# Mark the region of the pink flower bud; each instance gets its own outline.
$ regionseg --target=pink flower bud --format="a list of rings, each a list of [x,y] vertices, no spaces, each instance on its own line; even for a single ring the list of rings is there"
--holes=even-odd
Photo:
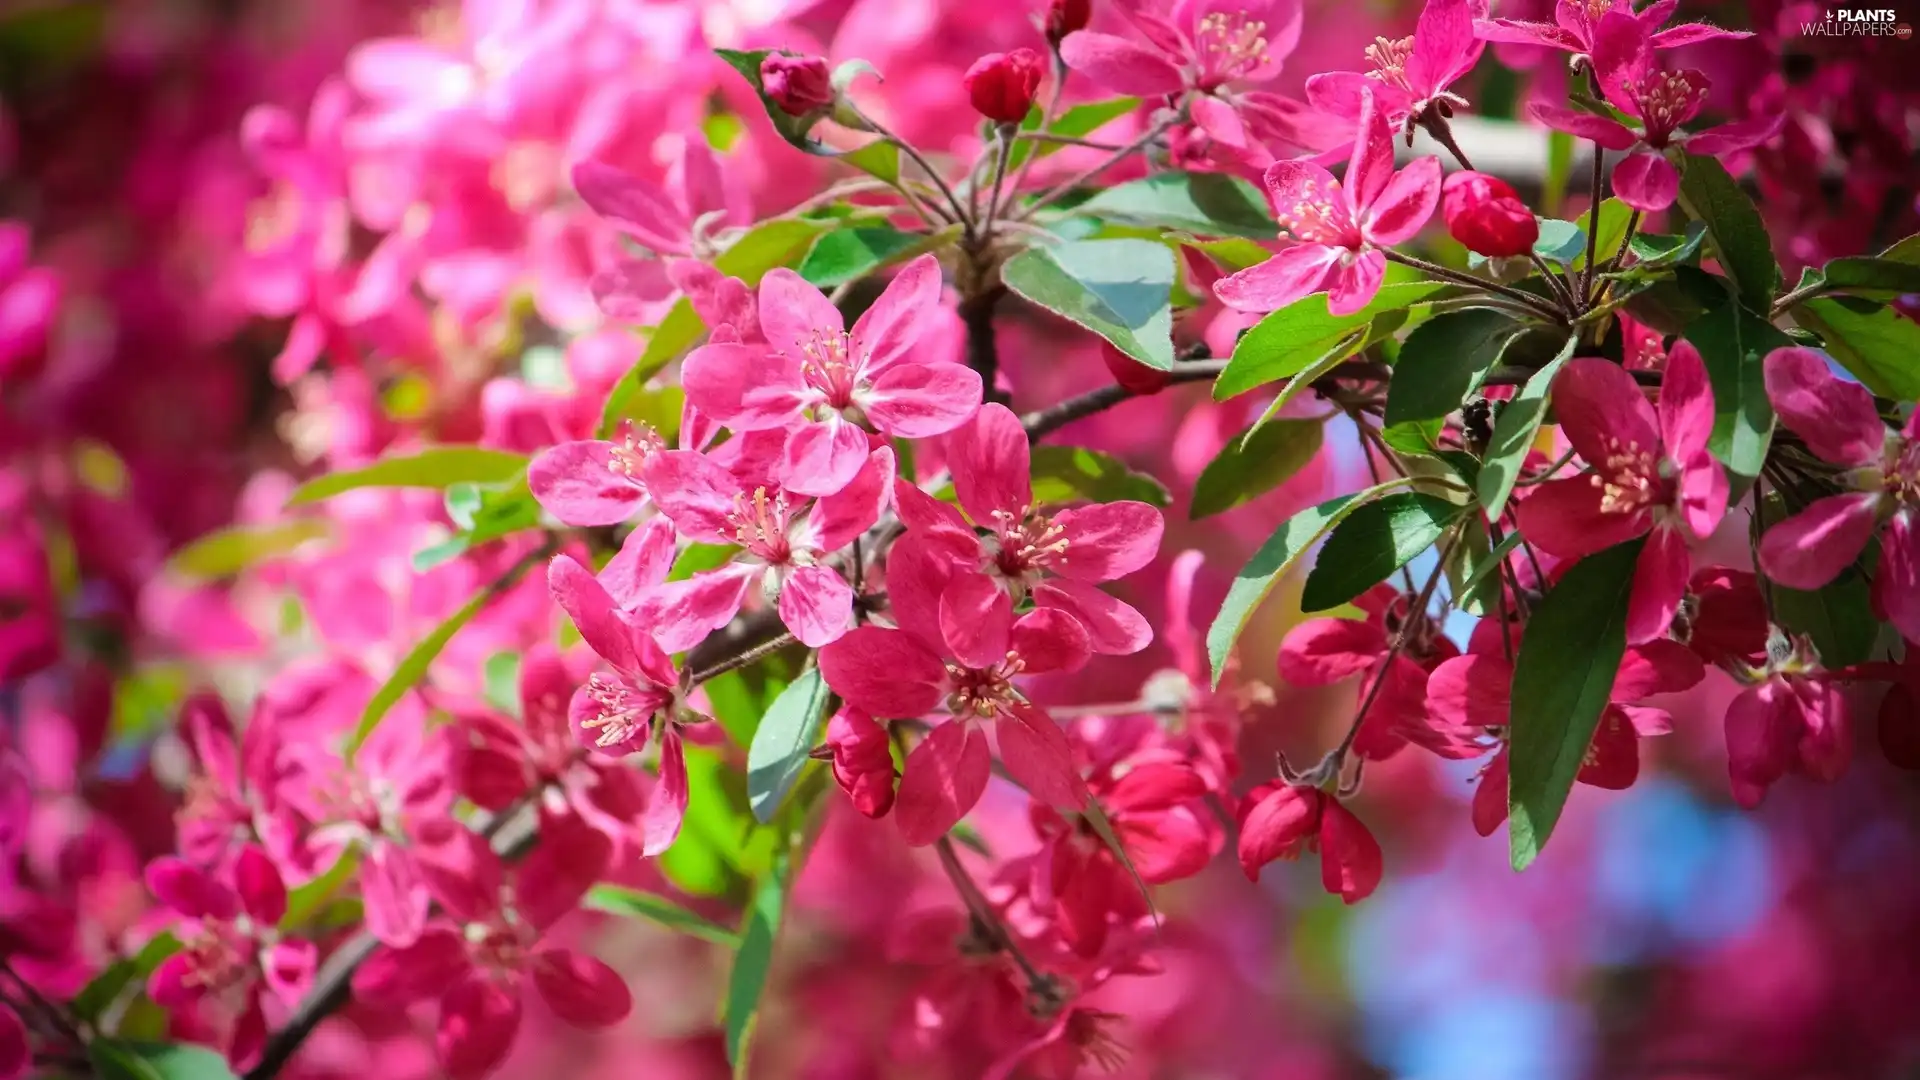
[[[1450,234],[1470,250],[1487,257],[1506,257],[1526,254],[1538,239],[1539,229],[1537,220],[1512,187],[1498,178],[1472,171],[1461,171],[1448,176],[1442,186],[1443,212]]]
[[[794,117],[832,106],[835,99],[830,73],[825,59],[817,56],[794,56],[771,52],[762,62],[760,72],[763,90],[782,111]]]
[[[825,746],[815,754],[829,757],[834,778],[861,814],[874,819],[885,816],[894,804],[896,772],[886,731],[865,712],[853,707],[846,707],[836,712],[829,722]]]
[[[1041,57],[1031,49],[1019,48],[1006,53],[987,54],[975,62],[964,75],[963,81],[975,110],[996,122],[1012,124],[1022,122],[1032,106],[1042,78],[1044,67]]]
[[[1083,29],[1089,24],[1091,17],[1091,0],[1050,0],[1045,16],[1044,33],[1049,44],[1057,48],[1063,38],[1069,34]]]

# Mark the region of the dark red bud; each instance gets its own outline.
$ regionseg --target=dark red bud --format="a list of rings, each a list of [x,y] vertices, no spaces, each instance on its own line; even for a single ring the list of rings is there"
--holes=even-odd
[[[1157,393],[1168,386],[1171,380],[1168,373],[1146,366],[1103,340],[1100,347],[1100,354],[1115,382],[1131,394],[1144,396]]]
[[[1040,55],[1031,49],[1019,48],[1006,53],[989,54],[980,58],[965,73],[963,81],[975,109],[988,118],[1001,123],[1019,123],[1025,118],[1037,95],[1044,72],[1044,63]]]
[[[1091,0],[1050,0],[1044,21],[1044,33],[1049,44],[1057,48],[1061,41],[1066,35],[1084,29],[1090,22],[1092,11]]]
[[[762,86],[766,94],[784,112],[794,117],[832,106],[835,100],[830,71],[824,58],[816,56],[794,56],[772,53],[763,60],[760,71]]]
[[[1442,188],[1443,212],[1450,234],[1471,251],[1489,257],[1507,257],[1523,255],[1532,249],[1539,236],[1538,221],[1511,186],[1497,178],[1473,171],[1460,171],[1447,177]]]

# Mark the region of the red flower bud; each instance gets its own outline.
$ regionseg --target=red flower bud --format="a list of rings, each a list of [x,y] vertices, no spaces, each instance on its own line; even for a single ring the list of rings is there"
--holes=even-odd
[[[975,109],[990,119],[1003,123],[1018,123],[1024,119],[1032,106],[1043,76],[1044,64],[1039,54],[1028,48],[1019,48],[1007,53],[988,54],[975,62],[964,75],[963,81]]]
[[[1527,254],[1538,239],[1539,227],[1536,218],[1510,185],[1497,178],[1473,171],[1460,171],[1447,177],[1442,185],[1443,212],[1450,234],[1470,250],[1487,257],[1507,257]]]
[[[1044,33],[1049,44],[1057,48],[1061,41],[1066,35],[1085,28],[1091,20],[1091,0],[1050,0],[1044,22]]]
[[[894,804],[896,771],[891,754],[889,739],[884,729],[866,713],[851,707],[844,707],[829,720],[825,745],[813,755],[829,758],[834,778],[861,814],[874,819],[885,816]]]
[[[1171,380],[1168,373],[1146,366],[1103,340],[1100,347],[1100,355],[1114,379],[1122,388],[1135,395],[1149,395],[1157,393],[1168,386]]]
[[[835,101],[830,72],[824,58],[816,56],[793,56],[771,52],[763,61],[760,70],[762,86],[766,94],[784,112],[794,117],[831,106]]]

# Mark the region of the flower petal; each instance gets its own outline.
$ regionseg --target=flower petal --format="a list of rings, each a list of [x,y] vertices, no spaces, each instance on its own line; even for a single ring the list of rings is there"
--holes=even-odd
[[[1876,531],[1879,496],[1873,493],[1849,493],[1820,498],[1799,513],[1770,527],[1760,540],[1759,563],[1767,577],[1789,588],[1805,590],[1819,589],[1837,577],[1856,560]]]
[[[649,489],[660,493],[655,502],[679,532],[707,543],[730,543],[735,541],[735,531],[729,516],[735,512],[737,498],[745,493],[745,487],[733,474],[704,455],[693,451],[673,450],[654,455],[648,462],[645,474]]]
[[[626,171],[598,161],[586,160],[573,165],[572,174],[573,187],[588,207],[654,251],[669,254],[687,254],[690,249],[691,221],[685,210],[663,188]]]
[[[906,843],[915,846],[928,845],[946,834],[981,798],[989,777],[991,762],[986,736],[973,723],[954,720],[937,725],[908,755],[896,799],[894,814]]]
[[[1551,389],[1553,407],[1563,434],[1588,464],[1600,469],[1619,447],[1655,453],[1662,445],[1657,417],[1633,376],[1617,364],[1599,357],[1581,357],[1569,361],[1556,378]]]
[[[845,328],[844,317],[836,306],[817,288],[791,269],[781,267],[768,272],[759,285],[759,315],[762,330],[773,350],[786,358],[796,369],[809,348],[818,349],[824,342],[839,346],[839,338]]]
[[[1690,573],[1690,559],[1685,540],[1677,528],[1664,524],[1655,527],[1638,555],[1626,619],[1626,639],[1629,645],[1647,643],[1665,636],[1684,596]]]
[[[803,423],[790,432],[779,463],[777,478],[782,486],[797,494],[817,496],[833,495],[849,485],[860,472],[869,457],[871,444],[865,431],[836,414],[821,422]]]
[[[778,602],[778,612],[783,623],[803,645],[809,648],[819,648],[839,639],[851,627],[854,598],[853,590],[839,572],[824,566],[815,565],[796,568],[782,586]]]
[[[1441,192],[1441,164],[1437,157],[1429,155],[1415,160],[1396,173],[1361,214],[1362,233],[1369,242],[1381,247],[1390,247],[1409,241],[1424,227],[1438,205]]]
[[[1383,857],[1379,844],[1365,824],[1335,799],[1328,799],[1321,815],[1319,832],[1320,838],[1322,883],[1327,893],[1341,896],[1345,903],[1352,904],[1366,898],[1376,889],[1383,875]]]
[[[827,684],[847,702],[878,718],[919,718],[937,707],[948,690],[945,664],[912,634],[868,625],[857,627],[820,651],[819,667]]]
[[[1066,65],[1106,90],[1121,94],[1147,97],[1178,93],[1185,87],[1182,73],[1160,53],[1128,39],[1113,35],[1081,30],[1068,35],[1060,43],[1060,56]]]
[[[1061,610],[1075,619],[1084,630],[1093,651],[1108,655],[1130,655],[1143,649],[1153,640],[1153,629],[1144,616],[1129,605],[1092,585],[1064,578],[1036,583],[1030,592],[1039,607]]]
[[[1713,393],[1703,361],[1692,344],[1683,339],[1676,342],[1670,351],[1662,380],[1657,412],[1661,435],[1669,457],[1678,463],[1707,449],[1712,430],[1715,406]]]
[[[1592,141],[1603,149],[1615,151],[1624,151],[1634,146],[1639,139],[1634,132],[1613,120],[1582,111],[1536,103],[1528,108],[1533,119],[1550,128]]]
[[[1861,384],[1835,376],[1822,354],[1806,347],[1784,347],[1771,351],[1762,363],[1767,394],[1782,424],[1802,439],[1817,457],[1834,464],[1858,468],[1880,462],[1888,431],[1876,408],[1871,393]]]
[[[632,1010],[632,995],[619,973],[597,958],[562,948],[546,948],[534,953],[530,965],[535,984],[543,999],[556,1015],[575,1028],[593,1030],[608,1027],[626,1018]]]
[[[476,974],[455,985],[441,1001],[439,1022],[436,1032],[436,1046],[442,1067],[452,1080],[477,1080],[496,1070],[505,1060],[516,1038],[521,1018],[519,997],[513,989]]]
[[[725,342],[710,342],[693,350],[682,362],[682,382],[688,401],[709,417],[739,432],[785,428],[799,418],[805,385],[796,355],[772,351],[767,346]]]
[[[868,390],[856,398],[875,428],[888,435],[916,440],[946,433],[965,423],[978,409],[982,396],[981,376],[968,367],[953,363],[924,364],[899,361],[881,373]]]
[[[204,870],[174,856],[162,856],[149,863],[145,871],[145,882],[150,892],[165,905],[182,915],[194,919],[230,920],[239,915],[242,909],[239,896]]]
[[[1284,637],[1278,653],[1278,670],[1282,679],[1294,686],[1326,686],[1364,672],[1378,665],[1388,648],[1385,632],[1374,622],[1339,618],[1316,618],[1293,627]]]
[[[1023,615],[1014,623],[1010,637],[1011,648],[1020,658],[1025,672],[1031,674],[1077,670],[1088,661],[1091,651],[1088,635],[1077,619],[1057,609],[1042,607]]]
[[[1633,513],[1608,512],[1602,509],[1604,494],[1593,473],[1541,483],[1517,507],[1522,534],[1543,550],[1562,558],[1580,558],[1643,534],[1650,527],[1651,515],[1644,510]]]
[[[1645,213],[1663,212],[1676,201],[1679,191],[1679,174],[1671,162],[1661,153],[1651,150],[1642,150],[1623,159],[1615,165],[1611,177],[1613,191],[1627,206]]]
[[[634,670],[639,662],[633,639],[634,629],[621,619],[611,595],[590,571],[570,556],[559,555],[549,564],[548,577],[549,589],[554,599],[573,621],[589,647],[618,670]]]
[[[647,492],[636,479],[610,466],[617,461],[615,444],[605,441],[583,440],[558,444],[537,455],[528,467],[528,487],[541,506],[567,525],[590,527],[620,524],[632,516],[647,500]]]
[[[1370,249],[1349,260],[1335,266],[1328,277],[1328,311],[1330,315],[1339,316],[1352,314],[1364,308],[1375,298],[1384,279],[1386,261],[1383,251]]]
[[[942,283],[939,263],[933,255],[926,253],[905,265],[856,322],[850,332],[848,350],[850,361],[869,376],[876,375],[903,358],[926,329],[929,317],[940,311]]]
[[[1911,511],[1903,509],[1892,516],[1882,534],[1882,552],[1874,583],[1874,600],[1892,626],[1909,642],[1920,642],[1920,528],[1916,528]]]
[[[648,591],[633,614],[636,623],[650,631],[659,647],[670,653],[682,652],[695,646],[732,620],[744,603],[748,588],[764,569],[758,566],[741,563],[694,575],[682,581],[664,583]]]
[[[1324,287],[1327,278],[1346,250],[1340,247],[1310,243],[1298,243],[1261,262],[1218,281],[1214,287],[1215,296],[1224,304],[1236,310],[1262,314],[1280,309]]]
[[[1159,551],[1164,525],[1160,511],[1145,503],[1129,501],[1093,504],[1063,511],[1054,516],[1054,522],[1062,531],[1068,547],[1051,565],[1063,576],[1086,582],[1108,581],[1123,577],[1147,565]]]
[[[1687,139],[1686,149],[1689,154],[1718,157],[1750,149],[1771,141],[1782,129],[1786,118],[1784,113],[1775,113],[1720,125],[1694,134]]]
[[[664,582],[670,572],[676,555],[675,523],[665,517],[654,517],[629,534],[618,551],[597,576],[617,606],[629,610],[635,608],[647,592]]]
[[[1088,792],[1074,764],[1072,749],[1057,723],[1043,710],[1030,704],[1016,703],[996,716],[995,729],[1001,758],[1012,778],[1024,788],[1030,796],[1059,810],[1071,812],[1083,808],[1088,800]]]

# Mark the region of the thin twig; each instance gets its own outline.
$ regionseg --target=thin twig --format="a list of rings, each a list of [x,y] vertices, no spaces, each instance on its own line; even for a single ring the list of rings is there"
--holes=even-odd
[[[1013,217],[1017,220],[1025,220],[1069,192],[1140,150],[1171,128],[1179,119],[1178,113],[1162,118],[1151,126],[1132,142],[1122,147],[1104,160],[1047,189],[1023,210]]]
[[[1558,306],[1543,297],[1516,289],[1485,278],[1453,270],[1433,262],[1387,249],[1381,249],[1388,260],[1421,270],[1438,279],[1497,294],[1522,303],[1557,322],[1565,323],[1568,317]]]
[[[1597,276],[1596,260],[1598,213],[1602,201],[1601,193],[1604,174],[1603,170],[1604,154],[1596,143],[1592,164],[1591,185],[1589,193],[1590,202],[1586,241],[1586,258],[1578,292],[1583,297],[1590,296],[1592,284]]]
[[[856,116],[878,134],[896,144],[911,160],[915,162],[941,192],[955,216],[955,220],[969,221],[966,208],[943,177],[912,144],[900,138],[883,125],[849,102]]]
[[[994,946],[1008,955],[1021,970],[1028,982],[1030,991],[1044,996],[1054,990],[1054,979],[1038,969],[1024,953],[960,860],[949,837],[943,836],[934,843],[943,869],[955,887],[974,922],[988,937]]]
[[[1101,412],[1135,396],[1132,392],[1116,384],[1110,384],[1049,407],[1024,414],[1022,424],[1031,440],[1037,440],[1075,421]],[[1213,380],[1224,370],[1228,363],[1225,359],[1177,363],[1168,375],[1171,384]]]
[[[694,674],[688,680],[689,687],[699,685],[728,672],[744,667],[796,643],[794,636],[788,632],[753,646]]]
[[[1346,734],[1331,757],[1335,774],[1351,748],[1370,709],[1377,699],[1394,663],[1416,632],[1427,619],[1427,610],[1439,580],[1444,576],[1446,564],[1458,539],[1458,529],[1451,531],[1434,569],[1393,641]]]

